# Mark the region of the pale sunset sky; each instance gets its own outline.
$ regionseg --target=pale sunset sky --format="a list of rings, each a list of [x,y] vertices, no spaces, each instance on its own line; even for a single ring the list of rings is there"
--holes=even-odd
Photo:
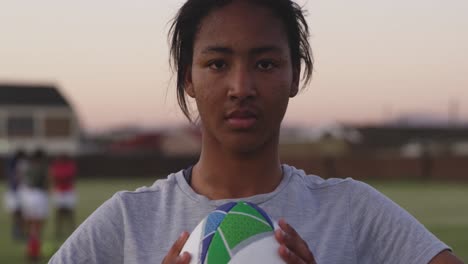
[[[449,101],[459,105],[459,119],[468,123],[468,0],[309,0],[297,1],[307,9],[311,35],[311,43],[315,59],[315,69],[312,81],[305,91],[292,100],[285,120],[287,124],[313,125],[333,121],[365,123],[385,121],[407,113],[433,115],[443,118],[447,117]],[[175,100],[175,86],[168,63],[167,33],[170,21],[183,1],[179,0],[142,0],[138,1],[98,0],[63,1],[58,0],[27,1],[23,0],[0,0],[0,82],[11,81],[49,83],[57,84],[74,105],[86,130],[96,130],[125,125],[160,126],[185,122]]]

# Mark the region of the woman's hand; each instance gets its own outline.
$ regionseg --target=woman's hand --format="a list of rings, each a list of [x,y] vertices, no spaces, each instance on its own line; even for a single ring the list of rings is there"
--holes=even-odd
[[[191,257],[189,253],[185,252],[181,255],[180,256],[180,251],[181,251],[189,236],[189,232],[183,232],[172,246],[168,253],[164,258],[162,262],[162,264],[189,264]]]
[[[314,257],[307,244],[299,235],[284,219],[280,219],[278,223],[281,228],[275,231],[275,237],[280,244],[280,247],[278,251],[280,256],[286,263],[291,264],[316,264]]]

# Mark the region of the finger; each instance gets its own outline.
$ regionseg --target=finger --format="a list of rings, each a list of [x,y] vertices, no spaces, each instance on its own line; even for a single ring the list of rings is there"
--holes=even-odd
[[[163,261],[163,263],[177,263],[176,260],[177,262],[180,258],[178,260],[178,257],[183,246],[187,240],[189,236],[189,233],[187,232],[183,232],[172,246],[166,256]]]
[[[183,252],[182,254],[175,257],[169,258],[169,256],[163,259],[163,264],[189,264],[191,259],[191,255],[187,252]]]
[[[176,260],[176,264],[189,264],[191,257],[189,253],[187,252],[183,252],[182,255],[178,256]]]
[[[284,219],[280,219],[278,223],[281,229],[276,231],[275,236],[280,244],[284,244],[287,248],[300,258],[304,260],[307,263],[315,263],[313,255],[307,244],[300,236],[292,226],[287,223]]]
[[[307,263],[295,254],[288,249],[285,245],[281,245],[278,251],[281,258],[288,264],[307,264]]]
[[[299,236],[299,235],[294,228],[290,225],[283,219],[281,218],[278,223],[281,229],[292,236]]]

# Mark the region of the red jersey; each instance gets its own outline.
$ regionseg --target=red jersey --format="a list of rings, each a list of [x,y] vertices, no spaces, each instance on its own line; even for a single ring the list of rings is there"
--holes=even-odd
[[[74,183],[76,172],[76,163],[72,160],[55,160],[50,166],[50,172],[52,177],[54,188],[57,191],[62,192],[72,190],[74,187]]]

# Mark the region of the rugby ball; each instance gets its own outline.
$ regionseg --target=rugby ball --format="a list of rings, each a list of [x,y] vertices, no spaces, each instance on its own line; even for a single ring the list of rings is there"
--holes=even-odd
[[[274,237],[274,230],[278,228],[276,222],[271,219],[266,212],[259,207],[251,203],[241,201],[239,202],[229,202],[219,207],[203,219],[192,232],[181,252],[187,252],[191,254],[191,259],[190,264],[244,264],[257,263],[284,264],[278,253],[279,244]]]

